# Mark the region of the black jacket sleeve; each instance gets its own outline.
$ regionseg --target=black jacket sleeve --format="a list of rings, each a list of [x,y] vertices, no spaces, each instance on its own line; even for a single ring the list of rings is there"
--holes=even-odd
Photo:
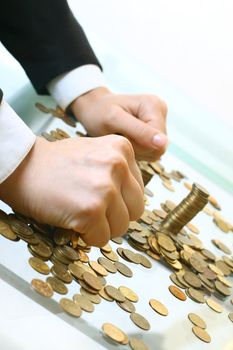
[[[86,37],[84,32],[70,10],[66,0],[0,0],[0,39],[4,45],[19,62],[20,62],[38,93],[47,93],[46,84],[55,77],[61,74],[80,66],[87,64],[95,64],[101,67]]]

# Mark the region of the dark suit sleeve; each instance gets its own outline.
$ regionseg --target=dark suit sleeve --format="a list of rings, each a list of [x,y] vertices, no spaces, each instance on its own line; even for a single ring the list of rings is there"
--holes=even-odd
[[[87,64],[95,64],[101,67],[81,27],[74,17],[66,1],[67,0],[0,0],[0,39],[4,45],[16,59],[20,62],[38,93],[47,93],[46,84],[54,78],[59,75],[80,66]]]

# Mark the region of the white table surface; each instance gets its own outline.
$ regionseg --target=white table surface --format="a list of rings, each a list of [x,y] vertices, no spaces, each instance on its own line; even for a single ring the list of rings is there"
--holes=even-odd
[[[159,262],[153,262],[153,268],[149,270],[140,266],[127,263],[134,272],[134,278],[126,278],[119,273],[107,276],[107,282],[117,287],[123,285],[130,287],[139,295],[139,301],[136,305],[136,310],[147,318],[151,325],[151,330],[147,332],[139,329],[131,321],[128,313],[122,310],[114,303],[110,303],[104,300],[96,306],[93,314],[84,313],[80,319],[75,319],[62,312],[57,302],[61,298],[56,293],[52,300],[47,300],[30,289],[30,282],[32,278],[44,278],[31,268],[27,261],[30,255],[24,242],[12,242],[0,236],[0,284],[1,288],[0,309],[0,349],[7,350],[12,349],[17,350],[46,349],[50,350],[71,349],[95,350],[102,349],[113,349],[117,347],[105,341],[100,333],[101,325],[105,322],[111,322],[123,329],[130,336],[137,336],[143,339],[154,350],[200,350],[204,349],[219,350],[228,350],[233,349],[233,326],[228,317],[228,313],[233,311],[233,307],[228,300],[224,302],[224,312],[220,314],[215,313],[206,305],[199,305],[188,298],[184,303],[178,300],[169,293],[168,288],[171,283],[169,276],[171,271]],[[197,181],[208,189],[219,201],[222,207],[222,213],[228,220],[232,220],[232,196],[218,187],[167,151],[162,163],[167,170],[178,169],[184,172],[189,178],[188,182]],[[202,231],[199,236],[207,248],[214,252],[218,256],[222,256],[221,252],[210,242],[211,238],[221,239],[233,249],[233,235],[221,232],[212,221],[212,218],[201,212],[192,222]],[[150,208],[158,208],[161,202],[170,199],[178,203],[189,192],[182,184],[174,182],[175,193],[170,192],[163,187],[159,178],[155,176],[148,187],[154,191],[155,195],[150,201]],[[186,315],[190,312],[195,312],[205,319],[208,325],[207,329],[212,339],[211,344],[206,344],[197,339],[191,332],[192,326]],[[150,298],[158,299],[166,305],[169,310],[169,317],[163,317],[155,313],[148,304]],[[54,119],[48,122],[48,130],[61,127],[71,133],[73,129]],[[68,298],[79,291],[79,285],[73,281],[69,288]],[[90,254],[91,259],[97,259],[101,254],[98,248],[93,248]],[[111,247],[115,250],[118,245],[112,242]],[[124,242],[122,247],[127,247],[128,243]],[[120,350],[128,347],[118,346]]]

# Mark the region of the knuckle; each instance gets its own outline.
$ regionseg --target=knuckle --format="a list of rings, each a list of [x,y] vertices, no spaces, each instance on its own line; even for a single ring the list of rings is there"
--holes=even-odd
[[[111,167],[112,170],[119,169],[125,169],[127,167],[127,163],[123,156],[124,155],[117,154],[113,154],[110,158],[109,163]]]
[[[96,200],[92,199],[89,203],[87,207],[83,210],[83,214],[88,216],[89,220],[92,220],[99,216],[100,216],[103,211],[104,207],[103,201],[102,201],[99,199]]]
[[[137,205],[138,206],[136,206],[131,210],[130,215],[130,219],[131,221],[138,220],[141,216],[143,213],[145,208],[144,205],[144,201],[142,195],[141,198],[138,198]]]

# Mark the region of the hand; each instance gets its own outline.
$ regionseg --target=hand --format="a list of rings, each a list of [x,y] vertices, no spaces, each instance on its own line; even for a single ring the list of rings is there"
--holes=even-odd
[[[132,143],[137,159],[151,161],[157,160],[165,151],[167,145],[166,128],[166,120],[167,108],[165,102],[153,95],[120,95],[114,94],[105,88],[97,88],[77,98],[70,106],[71,109],[77,120],[81,122],[90,136],[101,136],[109,134],[120,134],[128,138]]]
[[[110,238],[124,234],[128,228],[129,220],[135,220],[139,218],[144,210],[143,189],[143,184],[140,172],[135,162],[133,149],[129,141],[121,136],[112,135],[96,138],[73,138],[51,143],[38,137],[32,149],[27,156],[14,172],[0,185],[0,198],[8,204],[16,211],[33,218],[40,223],[46,223],[51,225],[74,230],[81,233],[84,241],[89,245],[104,246]]]

